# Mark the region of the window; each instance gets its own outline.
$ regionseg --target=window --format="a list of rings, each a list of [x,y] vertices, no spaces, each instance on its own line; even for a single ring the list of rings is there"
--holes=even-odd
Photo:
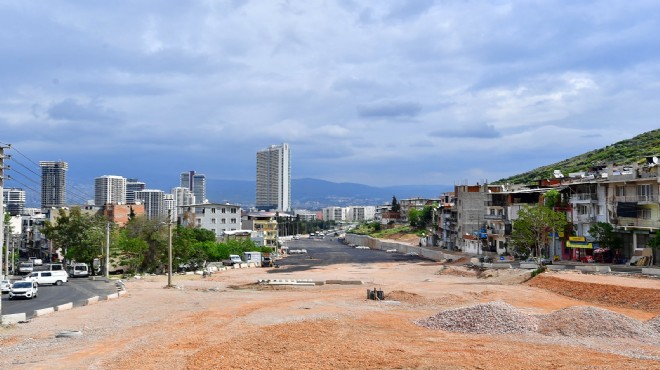
[[[221,213],[224,213],[222,214],[226,213],[226,208],[222,207],[224,208],[221,208]]]
[[[212,218],[211,220],[211,224],[216,224],[216,218]]]
[[[230,212],[235,214],[236,212],[237,214],[237,209],[236,208],[232,208],[231,207]]]
[[[651,199],[652,193],[652,186],[649,184],[644,184],[642,185],[638,185],[637,188],[637,194],[640,202],[641,201],[648,201]]]
[[[651,219],[651,211],[652,210],[643,208],[638,210],[638,218],[645,219]]]
[[[626,196],[625,186],[618,185],[620,186],[616,186],[615,193],[616,196],[620,196],[622,197]]]
[[[215,208],[211,208],[211,213],[214,214],[216,213],[216,209]]]
[[[577,206],[577,214],[580,215],[585,215],[589,214],[589,208],[587,205],[579,204]]]
[[[197,218],[196,221],[197,226],[201,226],[202,222],[202,219],[201,218]]]
[[[232,223],[236,223],[237,222],[236,218],[233,218],[229,221]]]
[[[225,224],[226,223],[226,219],[224,218],[222,218],[221,221],[221,223]]]

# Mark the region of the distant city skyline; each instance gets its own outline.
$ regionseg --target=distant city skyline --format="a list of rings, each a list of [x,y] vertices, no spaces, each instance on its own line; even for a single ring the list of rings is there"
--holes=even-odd
[[[0,3],[0,19],[7,37],[0,39],[1,64],[6,73],[0,74],[0,142],[12,144],[15,159],[38,173],[39,168],[14,151],[19,150],[30,159],[68,162],[67,199],[80,204],[83,188],[89,194],[95,177],[112,174],[139,179],[150,187],[167,191],[178,185],[178,174],[193,169],[206,175],[207,184],[221,180],[254,180],[254,152],[274,143],[288,142],[294,149],[292,179],[314,178],[339,183],[350,182],[380,187],[404,185],[440,185],[494,181],[624,140],[657,128],[660,50],[660,3],[651,1],[543,1],[449,2],[439,0],[378,2],[270,2],[258,1],[133,3],[28,0]],[[6,187],[41,187],[18,174],[7,181]],[[13,162],[14,169],[33,179],[35,175]]]

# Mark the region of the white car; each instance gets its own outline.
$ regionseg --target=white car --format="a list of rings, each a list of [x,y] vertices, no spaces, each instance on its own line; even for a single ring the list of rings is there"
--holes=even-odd
[[[68,282],[68,273],[64,271],[34,271],[28,275],[23,279],[26,281],[32,281],[38,284],[42,285],[47,284],[51,284],[60,286],[64,283]]]
[[[9,292],[9,299],[11,300],[15,298],[27,298],[29,299],[36,298],[38,294],[38,285],[36,282],[28,281],[17,281],[13,283],[11,288]]]
[[[9,293],[9,292],[11,288],[12,284],[10,280],[2,280],[0,283],[1,294],[2,293]]]

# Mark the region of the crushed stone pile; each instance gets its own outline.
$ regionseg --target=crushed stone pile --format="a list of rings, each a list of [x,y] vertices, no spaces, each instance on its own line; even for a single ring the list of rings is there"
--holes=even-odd
[[[549,314],[539,316],[539,333],[547,335],[558,335],[576,337],[610,337],[627,338],[657,336],[658,333],[648,325],[642,322],[609,310],[591,306],[575,306],[561,309]]]
[[[433,329],[440,329],[454,332],[478,334],[511,334],[535,332],[537,330],[538,322],[537,318],[531,315],[526,314],[513,306],[500,301],[497,301],[442,311],[435,315],[415,322],[418,325]]]
[[[655,330],[660,334],[660,316],[657,316],[653,318],[646,321],[646,325],[651,328]]]

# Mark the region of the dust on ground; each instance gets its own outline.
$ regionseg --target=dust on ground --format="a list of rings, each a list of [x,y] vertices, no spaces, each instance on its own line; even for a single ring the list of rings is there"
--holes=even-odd
[[[479,368],[518,369],[629,368],[660,369],[660,339],[646,335],[634,335],[623,338],[576,335],[562,328],[544,327],[544,332],[505,334],[486,334],[482,332],[457,332],[418,325],[420,321],[451,309],[489,308],[494,301],[520,315],[541,318],[571,307],[585,307],[574,311],[577,316],[605,312],[605,316],[647,325],[655,329],[659,305],[651,306],[660,292],[657,281],[627,278],[588,276],[582,281],[568,274],[544,274],[525,283],[512,283],[512,276],[525,275],[519,271],[489,275],[488,270],[476,274],[448,273],[442,265],[421,263],[337,264],[298,273],[277,274],[283,279],[342,280],[362,280],[364,285],[264,286],[255,283],[268,277],[267,269],[237,269],[215,274],[207,279],[197,276],[174,276],[175,289],[165,289],[166,277],[154,276],[126,282],[128,293],[119,299],[40,317],[29,322],[0,330],[0,367],[22,369],[208,369],[226,368],[247,369],[391,369]],[[574,286],[579,283],[581,294],[557,294],[559,285]],[[367,300],[366,291],[375,288],[385,291],[383,301]],[[84,334],[78,338],[54,338],[61,330],[80,330]],[[598,297],[614,290],[628,298],[602,300]],[[632,298],[646,304],[632,305]]]

